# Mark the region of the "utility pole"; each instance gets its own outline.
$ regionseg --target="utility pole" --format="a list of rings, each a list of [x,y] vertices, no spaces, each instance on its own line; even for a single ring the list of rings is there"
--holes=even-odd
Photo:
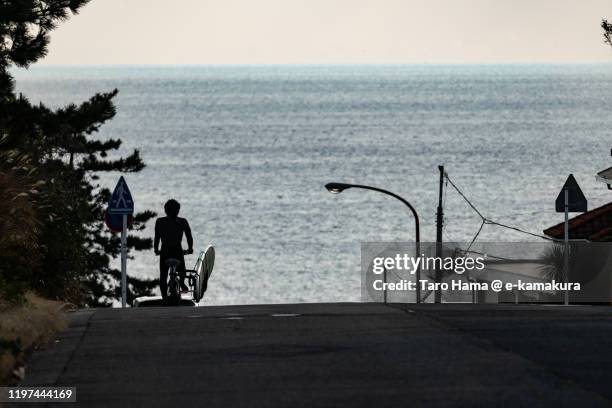
[[[440,165],[438,168],[440,173],[439,182],[439,199],[437,211],[436,224],[436,257],[441,260],[442,257],[442,240],[444,216],[443,211],[443,195],[444,173],[444,166]],[[442,272],[436,262],[435,281],[437,283],[441,283],[442,277]],[[436,288],[435,295],[435,303],[441,303],[441,290]]]

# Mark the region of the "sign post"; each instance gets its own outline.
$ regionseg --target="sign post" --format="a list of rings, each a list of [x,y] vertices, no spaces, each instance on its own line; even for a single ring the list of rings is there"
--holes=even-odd
[[[122,304],[122,308],[126,308],[127,296],[127,222],[128,214],[122,214],[122,221],[121,244],[121,282]]]
[[[122,307],[125,308],[127,303],[127,228],[132,224],[134,209],[134,203],[130,191],[124,178],[120,177],[109,202],[107,211],[105,217],[105,221],[108,227],[114,232],[121,232],[121,283]]]
[[[565,283],[569,283],[569,212],[587,212],[587,201],[574,176],[570,174],[556,200],[556,212],[563,212],[565,217],[564,220],[564,279]],[[564,296],[564,304],[569,305],[569,290],[566,288]]]
[[[564,188],[564,279],[567,284],[569,281],[569,189]],[[569,304],[569,293],[567,287],[564,296],[564,304],[567,305]]]

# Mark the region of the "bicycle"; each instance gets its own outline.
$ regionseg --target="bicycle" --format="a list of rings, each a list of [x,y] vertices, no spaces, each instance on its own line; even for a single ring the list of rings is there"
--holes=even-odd
[[[191,300],[181,296],[181,281],[178,269],[180,262],[178,259],[172,258],[167,259],[165,263],[169,269],[165,304],[171,306],[177,306],[183,304],[195,305],[199,302],[207,286],[208,274],[203,278],[201,275],[203,270],[206,270],[208,265],[209,275],[214,263],[214,248],[210,244],[206,250],[201,252],[196,262],[194,269],[185,269],[185,276],[189,289],[187,293],[191,292]],[[186,255],[193,253],[192,251],[182,251]]]
[[[168,258],[165,263],[168,268],[169,268],[168,275],[166,303],[172,306],[177,306],[181,304],[182,297],[181,296],[181,282],[180,275],[178,271],[178,267],[181,263],[178,259],[172,258]],[[194,281],[191,275],[190,271],[186,271],[186,276],[188,279],[190,290],[193,293],[195,289]],[[187,251],[183,251],[184,256],[189,254],[192,252]]]

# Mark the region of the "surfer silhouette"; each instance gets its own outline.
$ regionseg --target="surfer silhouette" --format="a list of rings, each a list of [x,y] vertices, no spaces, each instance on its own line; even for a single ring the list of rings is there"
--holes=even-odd
[[[187,291],[188,289],[184,282],[185,278],[185,270],[184,251],[182,247],[183,234],[186,237],[188,246],[186,253],[189,254],[193,253],[193,239],[188,221],[184,218],[177,217],[180,210],[180,205],[175,199],[170,199],[165,203],[164,208],[167,217],[159,217],[156,221],[155,225],[154,248],[155,254],[160,256],[160,287],[163,299],[167,294],[167,282],[168,268],[165,261],[172,258],[179,260],[180,264],[177,269],[180,275],[181,287],[181,291]]]

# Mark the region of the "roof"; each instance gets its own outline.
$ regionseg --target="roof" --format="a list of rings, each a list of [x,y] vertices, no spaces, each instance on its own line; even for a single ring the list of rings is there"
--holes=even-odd
[[[581,214],[569,220],[569,239],[584,239],[596,242],[612,242],[612,202],[587,212]],[[564,239],[564,223],[560,223],[556,225],[544,230],[544,234],[553,238],[560,239]]]
[[[598,173],[597,174],[596,178],[597,180],[608,184],[608,187],[612,189],[611,185],[612,183],[612,167],[609,168],[604,170]]]

